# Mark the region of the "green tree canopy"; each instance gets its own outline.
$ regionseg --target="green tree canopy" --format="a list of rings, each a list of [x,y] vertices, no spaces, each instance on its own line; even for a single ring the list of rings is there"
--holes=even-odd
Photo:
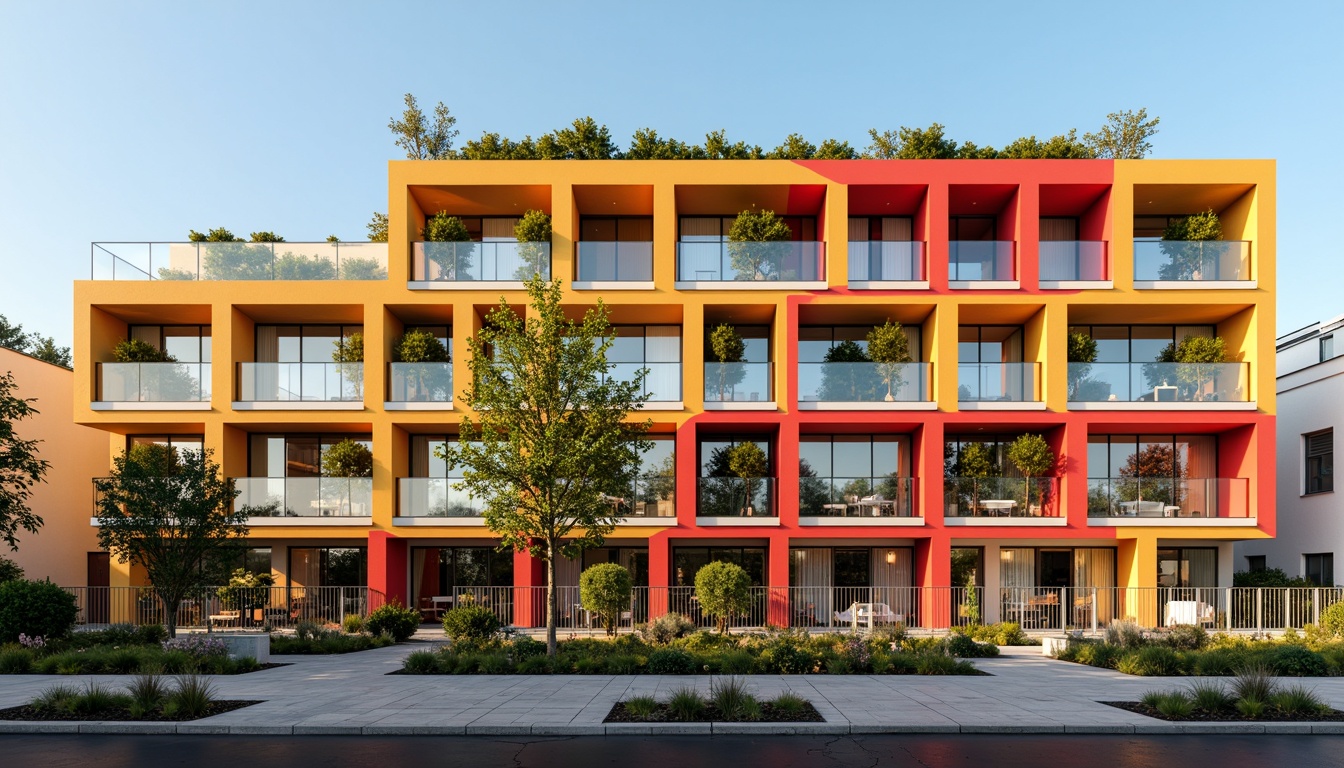
[[[1108,114],[1105,124],[1095,133],[1084,134],[1083,141],[1096,157],[1108,159],[1140,159],[1147,156],[1152,149],[1150,138],[1158,132],[1157,127],[1161,119],[1157,117],[1148,120],[1146,108],[1142,108],[1135,112],[1126,110]]]
[[[18,549],[17,535],[20,529],[35,533],[43,526],[43,519],[27,506],[35,485],[44,482],[50,463],[39,457],[38,446],[41,441],[22,439],[17,432],[17,423],[40,413],[32,406],[36,398],[20,398],[16,393],[17,387],[12,372],[6,371],[0,378],[0,536],[13,551]]]
[[[453,467],[463,467],[463,489],[485,503],[484,520],[505,547],[527,552],[547,562],[548,603],[547,620],[548,652],[554,655],[558,609],[556,587],[559,557],[577,558],[586,548],[601,546],[614,527],[619,512],[605,498],[626,496],[634,483],[641,454],[653,447],[645,436],[650,422],[628,423],[627,418],[642,405],[645,390],[642,371],[630,381],[608,376],[607,352],[613,340],[607,307],[600,301],[577,322],[564,315],[561,283],[533,279],[527,282],[531,317],[526,321],[505,301],[489,313],[481,331],[469,341],[472,378],[465,392],[468,411],[461,424],[458,441],[445,444],[437,454]]]
[[[323,476],[345,478],[366,478],[373,476],[373,454],[367,446],[355,440],[343,439],[322,452],[321,463]]]
[[[580,601],[585,609],[601,617],[607,630],[608,636],[614,636],[623,612],[630,610],[632,605],[633,581],[629,571],[618,563],[599,563],[586,568],[580,576]]]
[[[1163,241],[1219,241],[1223,237],[1220,218],[1211,208],[1205,211],[1172,221],[1164,230],[1162,237]]]
[[[435,106],[432,124],[420,108],[414,96],[408,92],[404,97],[405,109],[400,119],[392,118],[388,125],[395,138],[395,144],[406,152],[406,158],[414,160],[442,160],[454,157],[453,142],[459,132],[455,129],[456,119],[441,101]]]
[[[868,348],[866,353],[877,365],[878,372],[887,388],[885,401],[892,401],[894,397],[893,391],[898,390],[902,385],[900,372],[902,365],[913,361],[909,348],[909,341],[900,324],[886,319],[883,325],[872,328],[867,335]]]
[[[163,445],[137,445],[115,458],[110,477],[95,479],[99,545],[123,562],[144,566],[153,589],[163,604],[169,636],[175,636],[179,606],[191,591],[201,586],[205,575],[201,565],[226,548],[235,547],[248,533],[246,512],[233,508],[237,492],[232,481],[223,477],[219,466],[211,458],[212,451],[178,451]]]
[[[48,363],[68,368],[73,367],[70,347],[58,347],[53,337],[44,337],[36,332],[25,334],[20,324],[11,324],[4,315],[0,315],[0,347],[12,349]]]
[[[378,212],[374,212],[370,221],[366,226],[368,233],[369,241],[374,242],[388,242],[389,232],[389,219],[387,214]]]
[[[745,615],[751,607],[750,578],[744,569],[734,563],[716,561],[704,565],[695,574],[695,593],[701,609],[705,614],[715,618],[719,634],[727,633],[731,617]]]

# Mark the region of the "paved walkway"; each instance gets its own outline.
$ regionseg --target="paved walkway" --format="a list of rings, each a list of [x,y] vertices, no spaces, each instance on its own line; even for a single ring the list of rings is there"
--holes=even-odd
[[[1006,648],[1000,658],[974,661],[992,677],[750,675],[747,679],[756,695],[769,698],[789,689],[809,699],[826,719],[825,723],[785,725],[750,723],[678,724],[603,724],[613,703],[640,693],[663,697],[673,689],[692,684],[707,693],[709,676],[518,676],[389,676],[408,652],[429,645],[414,643],[341,656],[271,657],[290,666],[243,675],[214,677],[221,698],[262,699],[264,703],[191,723],[25,723],[0,721],[0,732],[437,735],[537,735],[765,733],[1344,733],[1344,723],[1222,724],[1172,724],[1100,704],[1104,700],[1137,700],[1145,691],[1185,686],[1188,678],[1140,678],[1041,657],[1040,647]],[[120,687],[129,676],[27,676],[0,676],[0,708],[24,704],[48,686],[98,680]],[[1344,677],[1303,680],[1336,708],[1344,709]]]

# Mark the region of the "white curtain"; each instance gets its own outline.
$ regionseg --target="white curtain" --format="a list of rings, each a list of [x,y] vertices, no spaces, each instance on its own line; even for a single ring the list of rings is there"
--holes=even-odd
[[[873,588],[873,602],[887,604],[893,612],[906,616],[907,624],[914,603],[913,586],[913,551],[907,548],[874,548],[871,552],[870,583]]]
[[[1003,602],[1009,606],[1023,606],[1034,593],[1036,577],[1035,572],[1035,551],[1031,548],[1006,548],[1000,548],[1000,585]]]
[[[1073,575],[1075,624],[1090,624],[1091,588],[1096,587],[1096,611],[1098,624],[1109,622],[1114,617],[1115,550],[1107,548],[1076,548],[1074,552],[1074,571]]]
[[[1188,564],[1188,575],[1185,586],[1203,588],[1217,587],[1216,557],[1217,553],[1216,549],[1208,548],[1192,548],[1183,550]]]
[[[828,548],[796,548],[790,550],[793,582],[790,590],[793,613],[810,618],[813,622],[825,623],[832,614],[833,570],[832,550]]]

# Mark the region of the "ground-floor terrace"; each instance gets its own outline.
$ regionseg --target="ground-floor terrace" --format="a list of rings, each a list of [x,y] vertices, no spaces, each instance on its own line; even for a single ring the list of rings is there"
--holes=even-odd
[[[596,563],[617,563],[629,571],[635,586],[629,606],[616,621],[624,629],[673,611],[705,627],[715,623],[701,608],[695,589],[695,574],[709,562],[726,561],[742,566],[751,582],[749,607],[731,620],[734,626],[837,629],[899,622],[911,628],[937,630],[974,623],[1017,622],[1027,631],[1096,630],[1120,618],[1152,627],[1198,623],[1210,628],[1273,629],[1313,622],[1320,609],[1339,598],[1332,589],[1295,599],[1232,586],[1232,542],[1208,539],[998,538],[937,540],[933,538],[753,536],[683,537],[622,537],[620,529],[604,546],[558,563],[556,616],[560,626],[575,630],[601,630],[604,621],[584,607],[579,588],[580,574]],[[392,598],[417,610],[425,623],[437,623],[450,608],[467,604],[488,607],[506,624],[523,629],[546,624],[546,563],[524,553],[501,552],[489,536],[396,538],[375,530],[368,538],[250,539],[221,571],[271,575],[275,586],[242,590],[205,587],[184,605],[178,622],[185,626],[245,627],[286,626],[305,620],[340,623],[348,614],[363,614]],[[160,621],[162,614],[142,572],[134,568],[120,574],[122,586],[106,578],[78,588],[84,623]]]

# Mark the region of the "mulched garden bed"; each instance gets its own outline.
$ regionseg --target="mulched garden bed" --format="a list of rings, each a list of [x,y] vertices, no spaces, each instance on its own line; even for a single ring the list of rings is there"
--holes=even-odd
[[[27,705],[0,709],[0,721],[77,721],[180,722],[194,720],[200,718],[166,716],[160,713],[154,713],[140,717],[133,717],[127,709],[119,707],[102,711],[96,714],[80,714],[47,710],[39,710]],[[262,700],[227,700],[213,702],[204,717],[209,717],[229,712],[260,703]]]
[[[638,717],[626,711],[625,702],[617,702],[603,722],[612,723],[653,723],[676,722],[729,722],[721,716],[717,707],[712,704],[706,704],[700,717],[695,720],[682,720],[670,718],[667,704],[659,704],[656,712],[650,717]],[[748,722],[777,723],[802,722],[826,722],[811,703],[806,703],[801,713],[796,716],[776,711],[770,703],[761,702],[761,715],[758,719]]]
[[[1258,717],[1248,717],[1233,709],[1214,713],[1198,710],[1183,718],[1174,718],[1165,716],[1156,709],[1140,702],[1124,701],[1104,701],[1099,703],[1154,718],[1171,722],[1344,722],[1344,711],[1332,710],[1328,713],[1304,714],[1287,714],[1271,711],[1267,711]]]

